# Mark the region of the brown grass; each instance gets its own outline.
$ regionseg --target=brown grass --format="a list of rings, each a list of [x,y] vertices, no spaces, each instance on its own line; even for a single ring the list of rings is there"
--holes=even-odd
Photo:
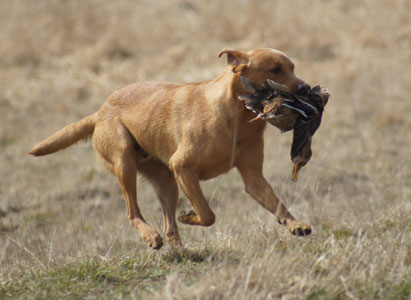
[[[0,2],[0,298],[96,298],[223,299],[410,299],[411,277],[411,162],[410,157],[411,129],[411,4],[409,0],[379,1],[183,1],[82,1],[23,0]],[[289,54],[297,65],[296,74],[313,84],[320,83],[329,87],[332,97],[326,109],[322,125],[313,142],[314,155],[310,163],[302,170],[297,185],[290,181],[291,164],[289,156],[291,136],[270,127],[266,133],[265,174],[276,192],[295,215],[313,226],[313,235],[304,239],[293,237],[277,224],[274,217],[260,207],[246,194],[236,171],[204,183],[203,188],[217,216],[217,223],[210,228],[180,226],[184,244],[190,250],[188,258],[180,262],[174,260],[167,247],[157,252],[150,252],[126,220],[124,202],[118,183],[95,159],[90,143],[78,145],[60,153],[42,158],[29,157],[26,153],[31,146],[63,126],[95,111],[114,89],[131,82],[147,80],[183,82],[211,79],[223,70],[225,62],[216,55],[224,47],[247,49],[261,46],[277,48]],[[139,204],[149,223],[161,230],[162,224],[160,207],[150,186],[139,177],[138,188]],[[180,210],[189,205],[181,193]]]

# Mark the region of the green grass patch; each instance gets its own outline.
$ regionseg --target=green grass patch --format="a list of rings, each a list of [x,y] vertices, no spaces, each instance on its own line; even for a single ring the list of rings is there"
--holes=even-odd
[[[112,261],[105,264],[100,258],[92,258],[78,264],[71,264],[61,267],[44,271],[28,273],[20,279],[16,279],[5,284],[0,291],[0,297],[8,299],[53,299],[76,298],[82,298],[92,295],[108,295],[126,296],[132,293],[143,294],[147,291],[147,287],[161,284],[164,280],[169,271],[170,264],[160,264],[147,263],[143,260],[131,259],[127,259],[120,261]]]
[[[409,298],[411,295],[411,280],[407,281],[404,281],[399,283],[395,288],[395,293],[398,295],[399,299],[409,299]]]
[[[306,299],[309,300],[343,300],[348,299],[345,295],[341,294],[342,295],[330,295],[330,293],[324,288],[315,288],[307,295]]]
[[[331,231],[333,235],[334,235],[337,240],[346,239],[354,235],[354,232],[348,228],[342,227],[343,228],[335,229]]]
[[[189,285],[195,280],[196,276],[213,266],[215,262],[219,263],[224,260],[230,263],[236,263],[235,259],[207,250],[197,251],[188,251],[183,259],[173,253],[156,256],[146,254],[138,258],[127,258],[104,261],[98,257],[88,258],[79,263],[72,263],[62,266],[54,267],[38,272],[31,271],[24,275],[4,283],[0,288],[0,299],[72,299],[100,297],[105,298],[141,297],[145,298],[153,291],[158,291],[165,284],[167,275],[174,270],[180,273],[185,284]]]

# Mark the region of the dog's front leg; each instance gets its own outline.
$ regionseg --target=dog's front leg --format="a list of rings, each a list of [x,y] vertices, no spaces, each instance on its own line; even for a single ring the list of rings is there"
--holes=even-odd
[[[238,159],[236,160],[235,165],[239,171],[243,179],[246,192],[252,196],[259,204],[277,216],[279,223],[287,227],[289,231],[293,234],[301,236],[308,235],[311,233],[311,229],[309,225],[303,223],[296,220],[291,214],[286,207],[277,197],[274,193],[271,187],[262,174],[263,158],[263,143],[262,140],[260,142],[256,142],[249,148],[243,151],[243,155],[239,155]]]
[[[203,194],[200,186],[198,176],[195,171],[191,168],[182,164],[176,159],[172,159],[170,162],[170,166],[176,178],[178,183],[182,189],[193,208],[194,209],[188,212],[182,211],[178,218],[179,221],[185,224],[193,225],[210,226],[215,222],[215,216],[208,204],[208,203]]]
[[[246,192],[252,196],[259,203],[265,208],[277,216],[279,223],[287,227],[292,234],[302,236],[308,235],[312,232],[310,226],[296,220],[291,214],[283,203],[277,198],[268,182],[267,182],[260,171],[250,168],[243,168],[239,167],[238,169],[244,181]]]

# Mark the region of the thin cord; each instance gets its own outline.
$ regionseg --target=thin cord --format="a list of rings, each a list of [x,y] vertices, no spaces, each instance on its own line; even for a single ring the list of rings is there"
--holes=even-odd
[[[123,223],[115,238],[112,243],[108,251],[104,257],[101,257],[102,260],[105,261],[109,258],[108,257],[110,254],[114,245],[118,239],[124,227],[126,222],[123,222]]]

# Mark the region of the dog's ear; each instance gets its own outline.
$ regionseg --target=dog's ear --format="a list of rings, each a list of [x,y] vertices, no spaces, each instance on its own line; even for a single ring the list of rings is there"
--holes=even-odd
[[[227,54],[227,64],[231,65],[233,68],[233,72],[238,72],[244,69],[247,65],[249,61],[248,57],[246,53],[242,51],[228,49],[224,49],[219,53],[218,57],[220,57],[224,54]]]

